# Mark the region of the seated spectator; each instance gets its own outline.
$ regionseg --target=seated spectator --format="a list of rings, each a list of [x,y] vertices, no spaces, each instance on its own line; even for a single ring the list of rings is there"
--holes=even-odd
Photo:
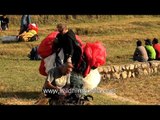
[[[135,61],[144,62],[148,61],[148,57],[146,49],[145,49],[143,45],[142,47],[142,42],[139,40],[136,42],[137,46],[134,53],[133,58]]]
[[[158,43],[158,39],[156,38],[154,38],[152,42],[154,48],[156,52],[156,59],[159,60],[160,60],[160,44]]]
[[[145,48],[147,52],[149,58],[148,61],[155,60],[156,58],[156,52],[152,45],[151,40],[150,39],[146,39],[145,42]]]
[[[0,29],[4,31],[4,30],[8,30],[9,26],[8,27],[9,22],[9,18],[5,15],[4,15],[0,17],[1,24],[1,28]]]

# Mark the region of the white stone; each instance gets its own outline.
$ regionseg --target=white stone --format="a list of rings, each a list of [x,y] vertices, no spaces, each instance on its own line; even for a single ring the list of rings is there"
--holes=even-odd
[[[146,69],[144,69],[143,73],[144,71],[144,75],[148,75],[148,73]]]
[[[104,69],[103,67],[103,72],[108,73],[108,69],[105,67]]]
[[[151,71],[151,68],[148,68],[148,72],[150,75]]]
[[[123,79],[127,78],[127,72],[125,71],[123,72],[122,73],[122,77]]]
[[[136,69],[138,70],[138,75],[143,75],[143,70],[140,68]]]
[[[134,65],[132,64],[131,63],[129,69],[132,70],[134,69]]]
[[[132,74],[130,70],[128,73],[128,78],[130,78]]]
[[[135,73],[132,73],[131,77],[135,78]]]
[[[127,65],[125,66],[128,71],[130,66],[128,65]]]
[[[119,72],[120,71],[119,68],[121,67],[117,66],[113,66],[115,71],[115,72]]]
[[[154,69],[155,74],[156,73],[158,72],[158,71],[156,66]]]
[[[122,70],[126,70],[125,66],[122,66]]]
[[[111,66],[109,66],[107,68],[109,73],[110,71],[111,73]]]
[[[106,78],[110,80],[111,79],[111,75],[110,74],[106,74]]]
[[[137,63],[134,67],[137,68],[138,68],[138,67]]]
[[[148,63],[142,63],[142,68],[145,69],[143,68],[148,68],[149,67]]]
[[[150,68],[151,73],[153,73],[154,72],[152,68]]]
[[[113,73],[113,78],[120,79],[120,74],[118,73]]]
[[[150,61],[151,65],[151,67],[156,67],[160,64],[158,62],[154,61]]]
[[[98,67],[98,71],[101,73],[102,72],[104,72],[104,68],[102,67]]]
[[[122,66],[119,67],[119,72],[123,71],[122,70]]]
[[[113,72],[115,72],[114,67],[112,65],[111,70]]]
[[[137,65],[137,68],[140,68],[141,66],[141,64],[139,62]]]

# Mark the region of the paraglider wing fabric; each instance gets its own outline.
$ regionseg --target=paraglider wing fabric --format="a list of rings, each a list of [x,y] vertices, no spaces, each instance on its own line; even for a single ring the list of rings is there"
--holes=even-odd
[[[84,77],[85,76],[88,74],[89,74],[91,68],[96,68],[100,66],[105,64],[107,55],[106,50],[106,48],[99,42],[95,42],[93,43],[86,43],[86,46],[84,48],[84,53],[86,56],[86,61],[88,65],[84,73]]]
[[[39,73],[42,75],[47,76],[47,72],[46,74],[45,70],[46,69],[44,65],[45,64],[43,59],[42,58],[39,68]]]
[[[97,87],[100,82],[101,78],[101,76],[99,72],[98,73],[98,69],[93,69],[95,70],[91,70],[89,74],[83,79],[83,83],[85,83],[83,85],[84,89],[88,91],[89,90],[91,90]]]
[[[59,32],[54,32],[50,33],[44,40],[43,39],[39,46],[38,53],[42,58],[45,58],[52,54],[53,51],[52,50],[53,41],[54,41],[58,33]]]

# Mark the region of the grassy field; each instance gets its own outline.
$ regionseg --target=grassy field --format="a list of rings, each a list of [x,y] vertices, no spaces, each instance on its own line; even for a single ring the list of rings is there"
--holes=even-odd
[[[132,63],[132,57],[135,47],[136,39],[144,40],[145,38],[149,38],[153,39],[155,37],[159,39],[160,37],[160,17],[156,16],[140,16],[136,17],[130,16],[122,17],[114,16],[109,19],[96,20],[92,19],[92,21],[87,20],[75,20],[71,22],[69,20],[67,23],[70,29],[71,28],[79,35],[83,42],[88,42],[101,41],[106,48],[108,55],[106,61],[106,65]],[[42,86],[46,77],[40,75],[38,71],[40,61],[30,61],[27,56],[30,52],[31,48],[37,45],[50,33],[56,28],[56,24],[40,24],[42,22],[37,22],[39,23],[39,35],[40,39],[35,42],[18,43],[14,43],[6,44],[0,43],[0,67],[1,65],[0,74],[0,104],[23,104],[32,105],[38,98],[41,92]],[[133,104],[160,104],[160,85],[160,81],[159,76],[153,76],[149,77],[139,78],[133,79],[129,79],[125,81],[111,81],[106,83],[102,82],[100,85],[101,88],[108,89],[116,89],[114,94],[93,94],[94,98],[93,104],[98,105],[103,105],[126,104],[124,105]],[[0,31],[0,37],[7,35],[17,35],[19,31],[19,26],[11,23],[9,31]]]

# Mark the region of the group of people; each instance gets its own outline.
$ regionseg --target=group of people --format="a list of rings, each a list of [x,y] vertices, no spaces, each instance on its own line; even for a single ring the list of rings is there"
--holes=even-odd
[[[38,39],[38,27],[35,23],[31,23],[31,20],[30,15],[22,15],[21,20],[20,30],[18,36],[17,35],[18,41],[26,41],[24,42],[29,41],[33,41]]]
[[[31,20],[30,15],[22,15],[21,19],[21,23],[20,30],[19,34],[21,34],[25,31],[27,30],[28,26],[31,22]],[[0,16],[0,19],[1,25],[0,29],[4,31],[9,29],[9,17],[8,19],[7,15],[3,14],[5,15]]]
[[[84,87],[83,81],[84,79],[83,72],[84,74],[85,69],[87,69],[87,63],[82,63],[82,57],[84,58],[83,59],[87,60],[86,56],[82,56],[81,45],[77,42],[75,33],[64,24],[58,24],[57,27],[58,34],[57,34],[52,47],[53,52],[51,53],[55,53],[55,58],[54,63],[55,63],[47,73],[47,76],[43,86],[43,90],[46,89],[53,89],[58,91],[59,93],[52,94],[52,96],[54,96],[54,101],[50,101],[51,103],[49,104],[53,104],[53,102],[56,102],[56,100],[59,100],[59,96],[63,96],[63,98],[67,98],[69,94],[65,92],[63,88],[68,86],[68,84],[70,88],[77,89],[83,89]],[[145,46],[142,45],[142,41],[140,40],[136,41],[137,46],[134,53],[133,58],[133,60],[141,62],[144,62],[154,60],[160,60],[160,45],[157,38],[155,38],[151,41],[150,39],[146,39],[145,42]],[[21,24],[20,31],[17,37],[21,40],[22,38],[24,42],[25,41],[28,41],[28,37],[32,37],[37,34],[38,30],[36,24],[31,24],[31,20],[29,15],[23,15],[21,19]],[[9,19],[4,14],[1,18],[0,16],[1,24],[1,29],[3,30],[7,30],[8,28]],[[59,80],[64,76],[65,76],[66,82],[63,86],[64,87],[59,87],[57,84],[57,80]],[[76,93],[76,92],[70,97],[74,97],[77,99],[81,99],[83,94],[84,98],[87,98],[85,93]],[[45,96],[48,97],[51,95],[50,93],[45,93]],[[94,66],[90,66],[93,70],[97,68]],[[81,64],[79,64],[80,62],[81,60]],[[96,74],[97,75],[100,73]]]
[[[142,41],[140,40],[138,40],[136,44],[137,44],[137,46],[134,53],[133,58],[133,60],[141,62],[144,62],[154,60],[160,60],[160,45],[157,38],[155,38],[151,41],[150,39],[145,39],[145,46],[142,45]]]
[[[81,62],[82,63],[82,58],[86,60],[86,56],[82,56],[82,54],[81,47],[82,47],[78,41],[77,41],[75,33],[64,24],[58,24],[57,27],[58,34],[57,34],[52,47],[53,52],[55,55],[54,65],[48,70],[46,79],[43,86],[43,90],[52,89],[57,90],[58,92],[54,94],[46,93],[45,91],[45,97],[54,97],[53,101],[50,101],[50,104],[54,104],[54,102],[57,102],[60,98],[61,100],[60,96],[63,96],[63,98],[67,98],[68,94],[63,88],[68,86],[73,89],[82,89],[83,91],[84,85],[84,81],[83,83],[84,78],[83,74],[85,70],[86,68],[87,70],[87,63],[83,63],[84,64],[78,64]],[[142,45],[142,41],[140,40],[136,41],[137,46],[134,52],[133,59],[133,60],[141,62],[144,62],[154,60],[160,60],[160,45],[157,38],[155,38],[151,41],[150,39],[145,39],[145,46]],[[32,37],[37,34],[38,30],[37,26],[33,22],[31,25],[31,20],[29,15],[23,15],[21,19],[21,24],[20,31],[17,37],[21,40],[22,38],[24,42],[25,41],[28,41],[28,37]],[[9,19],[4,15],[0,17],[1,25],[1,30],[7,30],[8,28]],[[74,93],[70,95],[74,95],[70,97],[74,97],[77,99],[81,99],[83,95],[84,96],[86,96],[83,98],[87,98],[85,93],[78,93]],[[57,83],[59,83],[56,81],[61,79],[61,78],[66,82],[63,86],[59,87]],[[92,70],[97,68],[95,66],[91,66]],[[94,75],[99,75],[99,73],[98,73]],[[64,79],[61,77],[65,77]],[[59,104],[61,103],[57,103],[55,104]]]
[[[90,66],[90,72],[86,75],[90,75],[88,77],[84,76],[85,70],[88,69],[89,71],[89,63],[85,62],[87,61],[87,56],[84,55],[83,52],[81,43],[77,40],[76,34],[71,30],[73,29],[68,29],[66,25],[61,23],[57,25],[57,29],[58,33],[55,38],[53,42],[52,49],[52,54],[44,59],[46,67],[47,62],[45,62],[52,57],[49,56],[52,56],[53,60],[48,60],[51,63],[49,67],[47,72],[47,76],[43,87],[43,91],[45,96],[51,98],[49,102],[50,102],[50,105],[57,104],[65,104],[65,100],[72,100],[69,102],[76,104],[84,104],[84,101],[89,101],[88,97],[91,98],[93,97],[89,95],[83,90],[88,89],[92,89],[96,87],[99,84],[100,80],[100,75],[98,71],[96,66]],[[96,47],[97,43],[95,43],[94,49],[99,50],[99,52],[94,54],[100,54],[100,57],[103,57],[103,61],[106,61],[106,52],[105,48],[102,47],[100,51],[98,47]],[[57,92],[53,94],[53,93],[48,92],[47,94],[46,90],[50,91],[52,90],[56,90]],[[71,89],[74,91],[70,93],[69,93],[65,90],[67,89]],[[101,51],[104,51],[104,54],[102,54],[101,53]],[[90,48],[90,52],[95,52],[91,50]],[[99,63],[100,66],[103,63]],[[59,101],[59,100],[64,100],[60,102]],[[40,46],[39,49],[41,49]],[[43,45],[43,40],[42,43]],[[98,55],[96,56],[99,57]],[[98,59],[96,62],[97,63]]]
[[[15,39],[15,41],[19,40],[17,41],[33,41],[38,39],[38,28],[37,24],[31,22],[31,20],[30,15],[22,15],[21,20],[20,29],[18,35],[17,34],[16,38],[13,36],[11,37],[10,36],[5,38],[7,39],[3,41],[5,42],[9,42],[10,41],[10,37],[11,38],[11,41],[13,38],[13,42]],[[2,15],[1,17],[0,15],[0,19],[1,25],[0,30],[4,31],[9,29],[9,19],[6,15]]]

